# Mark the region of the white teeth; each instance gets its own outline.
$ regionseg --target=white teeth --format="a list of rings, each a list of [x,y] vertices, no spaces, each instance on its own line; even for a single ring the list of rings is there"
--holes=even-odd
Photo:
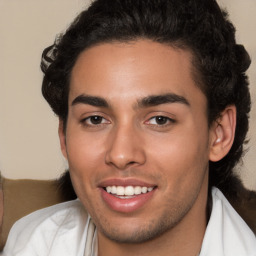
[[[153,187],[149,187],[148,189],[148,193],[149,192],[153,190]]]
[[[142,188],[140,186],[136,186],[134,189],[134,194],[137,195],[141,194],[141,192]]]
[[[142,193],[147,193],[147,187],[142,187]]]
[[[117,186],[116,189],[116,194],[120,196],[126,195],[125,194],[125,188],[121,186]]]
[[[106,191],[109,193],[120,196],[120,197],[124,196],[128,196],[139,195],[143,193],[144,194],[153,190],[153,187],[148,187],[134,186],[136,187],[130,186],[125,186],[127,187],[119,186],[108,186],[107,188],[106,186]]]
[[[126,188],[125,186],[124,193],[126,195],[134,195],[134,188],[131,186],[127,186]]]
[[[113,186],[109,188],[111,189],[109,193],[117,194],[115,193],[117,193],[117,189],[116,186]]]

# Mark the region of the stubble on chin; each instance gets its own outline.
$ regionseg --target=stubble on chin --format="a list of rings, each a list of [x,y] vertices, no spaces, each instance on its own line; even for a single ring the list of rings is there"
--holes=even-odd
[[[157,218],[152,219],[145,223],[145,219],[142,219],[141,225],[139,224],[133,228],[125,228],[125,225],[116,226],[116,227],[105,218],[104,217],[100,218],[100,221],[95,223],[99,232],[103,233],[103,236],[110,240],[118,243],[129,244],[133,244],[144,243],[157,238],[169,231],[173,229],[184,217],[187,213],[191,207],[187,207],[185,210],[182,206],[177,209],[172,209],[172,212],[166,212]],[[132,220],[127,219],[127,223]]]

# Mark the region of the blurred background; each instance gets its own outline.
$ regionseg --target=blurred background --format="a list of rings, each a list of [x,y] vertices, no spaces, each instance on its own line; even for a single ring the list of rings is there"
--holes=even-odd
[[[0,19],[0,171],[4,177],[16,179],[30,178],[35,179],[50,179],[57,178],[68,167],[61,154],[57,131],[59,121],[41,95],[41,88],[42,74],[40,70],[40,60],[43,49],[53,43],[56,34],[64,31],[75,16],[92,1],[86,0],[0,0],[0,8],[1,12]],[[237,29],[237,41],[245,45],[252,59],[252,64],[248,73],[250,79],[253,108],[251,115],[248,150],[243,163],[237,170],[247,188],[256,190],[256,59],[256,37],[255,33],[256,25],[256,0],[218,0],[219,4],[228,10],[230,17]]]

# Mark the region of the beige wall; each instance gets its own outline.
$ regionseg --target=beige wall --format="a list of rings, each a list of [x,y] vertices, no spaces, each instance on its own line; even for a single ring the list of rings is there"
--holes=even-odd
[[[74,0],[0,0],[0,8],[1,12],[0,19],[0,169],[4,176],[11,178],[32,178],[45,179],[57,177],[64,169],[66,165],[60,152],[57,134],[57,119],[53,114],[41,95],[40,89],[42,76],[39,66],[41,53],[44,48],[52,43],[56,33],[61,32],[78,12],[90,1]],[[239,42],[243,42],[249,51],[254,61],[256,57],[256,41],[254,37],[256,25],[256,19],[254,15],[256,8],[256,0],[220,0],[223,6],[227,6],[231,17],[237,28]],[[256,103],[254,103],[252,115],[252,123],[249,135],[251,139],[249,152],[245,158],[245,163],[242,169],[243,179],[248,187],[256,189],[256,173],[255,169],[256,163]],[[256,63],[252,63],[249,73],[252,86],[253,102],[256,102]]]

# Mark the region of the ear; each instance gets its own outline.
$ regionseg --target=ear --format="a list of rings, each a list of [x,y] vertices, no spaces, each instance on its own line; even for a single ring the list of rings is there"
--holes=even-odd
[[[210,130],[211,135],[210,136],[210,147],[209,160],[215,162],[219,161],[227,155],[233,144],[235,135],[236,121],[236,106],[232,105],[226,108],[221,114],[219,118],[215,121]]]
[[[64,125],[63,120],[59,119],[59,123],[58,132],[60,143],[61,149],[63,156],[67,159],[66,143],[66,137],[64,129]]]

